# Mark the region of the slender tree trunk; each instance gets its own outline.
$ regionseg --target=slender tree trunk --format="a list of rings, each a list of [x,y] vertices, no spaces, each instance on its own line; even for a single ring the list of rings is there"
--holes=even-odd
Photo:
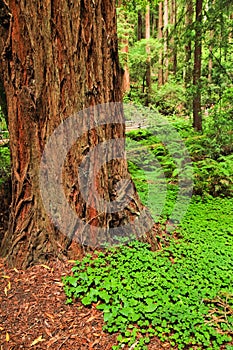
[[[202,4],[203,6],[202,0],[196,0],[196,12],[195,35],[195,43],[194,60],[193,83],[194,88],[193,107],[193,123],[194,129],[198,131],[202,131],[202,123],[201,100],[201,78],[202,56]]]
[[[0,34],[1,75],[3,79],[7,99],[12,165],[12,200],[9,227],[0,249],[1,256],[6,256],[12,266],[25,267],[53,256],[62,258],[65,254],[77,258],[80,253],[80,243],[85,245],[92,239],[92,246],[98,246],[104,238],[95,235],[96,227],[104,227],[107,236],[110,228],[119,226],[123,223],[138,217],[142,207],[135,193],[130,195],[132,199],[126,209],[116,213],[98,212],[98,200],[92,190],[86,193],[87,198],[83,198],[83,190],[78,181],[78,167],[86,156],[85,171],[92,169],[96,179],[95,183],[100,200],[113,201],[116,197],[116,184],[123,178],[129,179],[126,161],[121,157],[112,160],[110,154],[115,154],[116,149],[110,149],[104,166],[101,159],[90,154],[90,160],[86,155],[92,148],[106,141],[124,138],[123,114],[121,108],[114,109],[114,123],[95,127],[98,121],[94,112],[82,114],[79,118],[79,124],[71,130],[58,134],[57,149],[53,149],[54,165],[61,156],[57,151],[69,145],[69,132],[73,135],[77,130],[79,137],[77,141],[67,154],[64,165],[62,182],[65,195],[71,207],[77,213],[77,222],[69,222],[69,217],[54,210],[53,215],[67,228],[70,224],[70,230],[64,233],[56,228],[49,218],[42,201],[39,176],[43,150],[54,130],[71,116],[87,107],[108,102],[121,101],[121,86],[117,47],[115,6],[111,0],[68,2],[64,0],[44,1],[26,1],[9,0],[9,8],[0,0],[1,13],[4,13],[5,22],[1,21]],[[54,198],[49,198],[50,211],[62,194],[56,194],[55,183],[47,183],[48,193],[55,192]],[[44,177],[50,171],[45,165]],[[112,242],[112,237],[105,237],[105,241]]]
[[[125,45],[122,49],[122,51],[125,55],[125,62],[123,70],[122,83],[122,92],[124,93],[129,91],[130,89],[130,76],[128,60],[128,51],[129,47],[128,44],[128,40],[125,40]]]
[[[157,17],[154,12],[153,14],[152,12],[151,17],[151,37],[154,38],[157,34]]]
[[[192,68],[191,64],[192,50],[192,44],[191,31],[191,27],[193,23],[193,16],[194,12],[193,5],[192,1],[186,0],[186,8],[185,23],[186,29],[188,32],[185,48],[185,72],[184,76],[185,86],[186,88],[190,87],[190,86],[192,82]]]
[[[163,33],[164,39],[164,82],[165,84],[168,80],[169,70],[169,65],[168,48],[168,26],[169,22],[168,15],[168,9],[169,7],[168,0],[164,0],[164,35]]]
[[[176,76],[177,68],[177,35],[176,31],[177,13],[177,7],[176,0],[171,0],[170,7],[171,8],[170,13],[170,18],[171,18],[170,22],[172,26],[174,33],[171,40],[172,53],[171,56],[171,64],[173,75]]]
[[[147,92],[146,90],[147,96],[146,103],[147,107],[149,105],[151,90],[151,65],[150,50],[150,46],[148,41],[146,48],[147,58],[146,78],[146,86]],[[149,3],[146,7],[145,24],[145,37],[149,42],[150,36],[150,6]]]
[[[159,11],[158,28],[158,38],[161,42],[163,38],[163,3],[162,0],[159,4]],[[158,79],[158,86],[162,86],[164,84],[163,67],[163,50],[161,49],[159,53],[159,62]]]
[[[129,91],[130,89],[130,76],[128,59],[129,45],[128,33],[126,31],[123,38],[119,39],[120,40],[121,52],[123,53],[124,61],[123,67],[122,82],[122,92],[124,93]],[[124,20],[127,24],[127,19],[125,13],[124,16]]]
[[[192,45],[191,29],[192,30],[194,12],[193,1],[186,0],[185,8],[186,12],[185,15],[186,37],[186,43],[184,48],[185,54],[185,58],[184,79],[184,83],[186,91],[186,101],[185,106],[188,113],[189,114],[191,114],[193,109],[193,93],[191,90],[193,83],[193,74],[192,53],[193,50]]]
[[[212,81],[212,77],[213,63],[213,50],[212,43],[209,47],[209,53],[208,68],[208,81],[211,85]],[[211,35],[212,37],[212,32]]]
[[[213,61],[213,51],[214,35],[214,31],[215,30],[211,29],[209,35],[210,42],[209,47],[209,52],[208,69],[208,81],[210,85],[212,83],[212,79]],[[213,0],[208,6],[207,10],[211,10],[211,7],[214,7],[215,3],[215,0]]]
[[[141,11],[139,9],[138,14],[138,20],[137,35],[137,40],[140,41],[143,37],[143,28],[142,30],[143,26],[143,20]]]
[[[122,86],[122,93],[128,92],[130,89],[130,75],[128,61],[129,42],[128,38],[128,34],[129,33],[125,32],[123,38],[118,38],[120,43],[121,51],[123,54],[124,62],[122,70],[121,68]],[[124,23],[127,23],[126,13],[123,11],[122,12],[122,16],[119,20],[123,19]],[[117,4],[119,8],[122,7],[122,1],[118,1]]]

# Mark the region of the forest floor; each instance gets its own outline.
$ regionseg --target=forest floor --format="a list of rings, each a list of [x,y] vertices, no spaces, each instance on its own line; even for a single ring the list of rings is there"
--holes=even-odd
[[[1,307],[0,316],[0,350],[34,349],[79,350],[93,350],[97,349],[106,350],[110,350],[117,342],[117,334],[112,334],[106,333],[102,330],[103,322],[102,312],[96,309],[95,305],[89,308],[85,307],[80,302],[75,302],[71,305],[65,304],[66,297],[63,291],[63,285],[61,281],[61,277],[69,274],[72,266],[71,262],[54,261],[46,265],[38,265],[30,268],[25,271],[14,269],[9,269],[3,259],[0,259],[0,303]],[[162,343],[154,337],[147,349],[154,350],[167,350],[171,348],[168,343]],[[130,348],[125,347],[122,349],[133,349],[132,345]]]

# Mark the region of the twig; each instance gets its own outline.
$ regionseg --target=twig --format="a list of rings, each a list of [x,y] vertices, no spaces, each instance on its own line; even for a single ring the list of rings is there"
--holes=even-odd
[[[70,337],[72,335],[68,335],[65,339],[60,345],[57,350],[60,350],[65,343]]]

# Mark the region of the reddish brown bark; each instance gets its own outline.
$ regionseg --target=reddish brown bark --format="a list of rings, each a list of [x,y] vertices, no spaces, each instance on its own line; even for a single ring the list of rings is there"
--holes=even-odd
[[[172,71],[175,77],[177,70],[177,35],[176,31],[177,19],[177,5],[176,0],[171,0],[170,3],[170,22],[173,27],[174,34],[171,39],[171,44],[172,50],[170,59],[171,61],[171,65]]]
[[[125,37],[122,41],[123,46],[121,50],[123,52],[124,56],[124,63],[122,79],[122,92],[124,93],[129,91],[130,89],[130,76],[128,60],[129,44],[128,37]]]
[[[194,60],[193,83],[194,88],[193,107],[193,126],[195,130],[200,131],[202,130],[202,124],[201,101],[201,77],[202,55],[202,5],[202,0],[196,0],[196,12],[195,35],[195,41]]]
[[[146,94],[147,92],[146,105],[148,106],[150,101],[151,87],[151,67],[150,48],[149,42],[150,38],[150,6],[149,3],[146,7],[145,22],[145,39],[148,40],[146,47],[147,58],[146,67]]]
[[[159,2],[159,11],[158,28],[158,39],[161,40],[163,39],[163,1]],[[158,79],[158,86],[162,86],[164,83],[163,66],[163,50],[160,50],[159,57],[159,62]]]
[[[169,3],[168,5],[168,0],[164,0],[164,38],[164,76],[164,82],[165,84],[168,80],[169,70],[169,65],[168,48],[168,23],[169,25],[168,16],[168,9]]]
[[[141,11],[138,11],[138,20],[137,35],[137,40],[140,41],[143,37],[143,30],[142,32],[143,24],[143,20]]]
[[[107,102],[121,101],[121,85],[118,61],[115,6],[113,2],[109,0],[94,2],[84,0],[69,2],[64,0],[44,1],[31,0],[26,2],[22,1],[10,0],[8,10],[1,0],[0,4],[8,17],[8,24],[0,27],[1,40],[0,47],[2,73],[7,100],[12,161],[12,201],[9,228],[0,248],[0,254],[7,257],[10,264],[22,267],[26,267],[38,261],[54,256],[62,257],[65,253],[74,257],[80,253],[80,246],[72,240],[73,236],[80,233],[78,228],[67,237],[53,226],[42,203],[39,184],[40,159],[48,138],[63,120],[86,107]],[[89,206],[83,199],[77,181],[77,167],[89,149],[106,140],[124,137],[123,115],[120,109],[116,113],[116,124],[103,126],[84,132],[88,116],[80,120],[79,131],[82,135],[68,154],[65,162],[63,179],[65,194],[80,219],[97,226],[112,227],[117,226],[136,217],[142,208],[135,194],[130,208],[117,214],[96,213],[95,204],[97,200],[92,192],[88,194]],[[96,180],[100,197],[109,200],[114,199],[116,181],[128,177],[126,161],[117,159],[103,166]],[[95,159],[96,169],[102,160]],[[97,237],[93,236],[93,243],[98,243]],[[66,134],[61,140],[66,145]],[[92,235],[91,228],[88,235]]]

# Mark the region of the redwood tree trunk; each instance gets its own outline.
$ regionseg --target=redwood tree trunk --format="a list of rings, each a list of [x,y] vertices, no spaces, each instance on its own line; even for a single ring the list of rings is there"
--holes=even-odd
[[[162,41],[163,37],[163,1],[159,2],[159,10],[158,27],[158,39]],[[164,83],[163,63],[163,50],[161,49],[159,53],[159,61],[158,78],[158,86],[162,86]]]
[[[139,9],[138,13],[137,30],[137,40],[140,41],[143,37],[142,29],[143,25],[143,20],[141,11]]]
[[[176,0],[171,0],[170,6],[171,18],[170,22],[172,26],[174,33],[173,37],[171,40],[172,53],[171,56],[171,64],[173,75],[176,76],[177,68],[177,28],[176,30],[177,22],[177,5]]]
[[[121,85],[118,61],[115,6],[111,0],[102,0],[94,2],[83,0],[73,2],[64,0],[43,1],[37,0],[24,1],[10,0],[7,9],[4,0],[0,0],[0,5],[5,18],[5,23],[1,22],[1,37],[0,41],[1,68],[7,100],[12,164],[12,200],[9,227],[0,249],[0,254],[7,257],[9,264],[23,268],[52,256],[61,257],[65,254],[77,258],[81,251],[80,246],[74,239],[80,235],[79,227],[72,227],[68,237],[53,225],[43,205],[39,185],[39,176],[42,152],[49,138],[60,123],[73,114],[87,107],[108,102],[121,101]],[[116,124],[103,126],[86,131],[85,127],[93,115],[83,114],[78,127],[80,137],[68,154],[64,165],[63,178],[64,192],[72,207],[83,222],[93,224],[93,232],[92,243],[98,245],[99,238],[94,235],[96,226],[112,227],[120,225],[127,220],[133,220],[143,209],[134,191],[129,207],[125,210],[114,214],[100,213],[95,209],[96,198],[93,193],[88,193],[88,205],[83,197],[77,181],[77,168],[85,155],[91,148],[104,141],[124,137],[123,113],[120,107],[116,114]],[[101,169],[96,180],[99,196],[107,200],[114,200],[116,183],[123,178],[129,178],[125,159],[114,159],[101,167],[102,159],[96,158],[94,167]],[[61,141],[66,147],[66,135],[62,135]],[[147,229],[139,225],[141,232]],[[47,184],[49,189],[55,184]],[[85,246],[85,238],[80,242]],[[92,228],[88,234],[92,236]],[[64,217],[64,222],[70,218]]]
[[[193,107],[193,125],[194,129],[198,131],[202,131],[202,124],[201,101],[201,77],[202,55],[202,5],[202,0],[196,0],[196,12],[195,35],[195,41],[194,60],[193,83],[194,88]]]
[[[148,106],[150,101],[151,89],[151,67],[150,48],[149,42],[150,38],[150,6],[149,3],[146,7],[145,22],[145,39],[149,41],[147,42],[146,47],[147,58],[146,67],[146,95],[147,93],[146,101],[146,105]]]
[[[191,86],[192,81],[192,69],[191,65],[192,49],[192,45],[191,28],[193,21],[193,14],[194,12],[193,5],[192,1],[188,0],[186,0],[186,8],[185,23],[186,29],[188,33],[186,40],[185,49],[185,74],[184,79],[186,88]]]
[[[168,12],[168,6],[169,8],[168,0],[164,0],[164,82],[165,84],[168,80],[169,72],[169,66],[168,49],[168,26],[169,22],[168,17],[169,17]]]

